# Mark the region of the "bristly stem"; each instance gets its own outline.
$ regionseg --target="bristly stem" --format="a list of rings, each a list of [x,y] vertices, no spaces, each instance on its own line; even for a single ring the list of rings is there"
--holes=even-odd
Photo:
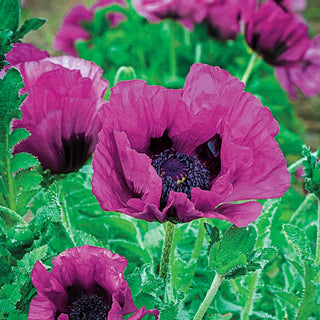
[[[298,167],[303,166],[303,161],[307,160],[306,159],[306,157],[304,157],[300,159],[295,162],[288,167],[288,169],[289,173],[293,173]],[[311,153],[312,155],[317,156],[317,153],[319,152],[315,152]]]
[[[251,56],[250,60],[244,73],[241,79],[241,81],[245,83],[246,84],[250,76],[256,61],[257,55],[256,53],[253,53]]]
[[[202,319],[213,300],[224,278],[225,277],[219,274],[217,272],[210,287],[206,295],[197,312],[193,320],[200,320]]]
[[[312,193],[308,193],[310,194],[307,194],[303,201],[296,210],[291,217],[289,223],[292,223],[296,221],[294,221],[298,216],[303,214],[310,204],[310,202],[314,201],[315,197]]]
[[[172,246],[175,224],[172,223],[168,221],[166,224],[165,237],[162,250],[162,254],[160,266],[159,277],[163,278],[165,285],[166,283],[167,277],[170,261],[170,255]]]
[[[316,257],[315,262],[316,266],[320,265],[320,201],[318,197],[316,197],[317,201],[318,208],[317,212],[318,211],[317,232],[316,249]]]

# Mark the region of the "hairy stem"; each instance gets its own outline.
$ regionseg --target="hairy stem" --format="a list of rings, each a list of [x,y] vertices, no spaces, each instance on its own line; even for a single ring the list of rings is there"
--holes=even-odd
[[[295,219],[302,214],[303,214],[310,204],[310,202],[314,201],[315,197],[312,193],[309,193],[304,199],[303,201],[296,210],[291,217],[290,221],[288,222],[290,223],[294,222]]]
[[[165,237],[162,250],[162,254],[160,266],[159,277],[161,277],[164,281],[166,285],[168,271],[170,262],[170,256],[172,245],[174,232],[175,226],[174,224],[168,221],[166,224],[166,228]]]
[[[175,32],[176,26],[174,21],[171,21],[170,26],[170,67],[170,76],[173,78],[175,78],[177,73],[177,69],[176,52],[176,45]]]
[[[224,278],[225,277],[219,274],[217,272],[210,287],[206,295],[197,312],[193,320],[200,320],[202,319],[214,298]]]

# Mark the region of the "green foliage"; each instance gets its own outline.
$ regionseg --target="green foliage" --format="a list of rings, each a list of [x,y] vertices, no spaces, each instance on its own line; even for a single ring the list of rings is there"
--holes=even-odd
[[[302,154],[306,159],[303,161],[305,176],[304,175],[305,181],[305,187],[309,192],[314,193],[317,197],[318,199],[320,196],[320,165],[318,161],[317,160],[320,156],[320,151],[319,149],[317,155],[313,154],[307,146],[303,146]]]
[[[19,25],[21,12],[20,11],[20,1],[18,0],[3,0],[1,1],[0,10],[0,19],[1,23],[0,30],[9,30],[16,31]]]

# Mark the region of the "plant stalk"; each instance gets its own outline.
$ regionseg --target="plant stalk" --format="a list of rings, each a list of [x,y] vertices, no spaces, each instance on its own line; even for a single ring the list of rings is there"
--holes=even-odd
[[[217,272],[210,287],[206,295],[197,312],[193,320],[200,320],[202,319],[214,298],[224,278],[225,277],[219,274]]]
[[[168,221],[166,224],[165,237],[162,250],[162,254],[160,266],[159,276],[163,279],[165,284],[166,284],[168,271],[170,262],[170,255],[172,246],[175,224],[172,223]]]
[[[256,53],[253,53],[251,56],[250,60],[244,73],[240,81],[244,82],[246,84],[251,74],[256,61],[257,55]]]
[[[317,232],[316,249],[316,257],[315,262],[316,266],[320,265],[320,201],[317,196],[316,199],[317,199],[318,211]]]

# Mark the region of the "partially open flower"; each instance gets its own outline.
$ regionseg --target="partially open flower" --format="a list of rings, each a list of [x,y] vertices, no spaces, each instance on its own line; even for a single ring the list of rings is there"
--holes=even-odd
[[[280,67],[276,68],[275,72],[283,88],[287,91],[290,98],[295,99],[297,95],[297,88],[299,88],[307,97],[311,97],[320,93],[320,35],[319,35],[313,39],[310,46],[306,52],[302,60],[296,64],[292,66],[288,67]]]
[[[34,61],[23,62],[15,65],[21,72],[25,85],[22,92],[29,92],[21,107],[22,115],[22,120],[15,119],[12,124],[13,128],[25,128],[31,133],[30,137],[15,146],[14,152],[28,152],[37,157],[44,169],[50,169],[52,173],[66,173],[78,170],[88,159],[94,151],[98,138],[98,133],[101,127],[101,123],[97,113],[104,102],[103,97],[109,83],[102,78],[102,69],[91,62],[78,58],[62,56],[60,57],[51,57]]]
[[[149,221],[160,221],[187,222],[200,217],[225,219],[241,227],[247,225],[258,217],[261,211],[261,205],[254,201],[235,203],[235,201],[279,197],[289,188],[290,179],[285,160],[274,138],[279,129],[269,110],[261,105],[260,101],[249,93],[244,92],[244,84],[220,68],[201,64],[195,64],[188,75],[183,89],[179,90],[147,85],[144,81],[136,80],[118,83],[112,90],[109,108],[102,109],[103,128],[98,136],[100,140],[93,159],[93,192],[104,210],[121,212],[137,218]]]
[[[76,56],[78,55],[76,49],[75,44],[77,40],[84,40],[89,39],[90,35],[87,30],[85,30],[82,24],[85,22],[90,22],[94,17],[95,12],[99,9],[105,7],[115,4],[125,5],[125,0],[97,0],[89,9],[80,3],[71,8],[69,12],[65,16],[57,33],[54,42],[54,48],[57,50],[61,50],[70,55]],[[110,13],[106,15],[106,18],[109,22],[111,27],[117,26],[124,18],[122,14],[116,12],[114,13]]]
[[[310,44],[307,25],[300,19],[298,19],[296,15],[286,11],[273,0],[268,0],[261,5],[258,11],[251,15],[246,24],[245,33],[245,37],[248,44],[252,49],[262,56],[265,61],[271,65],[276,66],[290,66],[300,61],[303,57]]]
[[[128,320],[141,320],[145,315],[150,314],[154,315],[155,319],[158,319],[159,310],[153,310],[147,311],[144,307],[138,310],[133,302],[130,289],[124,278],[123,273],[128,261],[123,257],[113,253],[106,249],[85,245],[81,247],[77,247],[64,251],[52,260],[53,268],[49,274],[45,267],[38,261],[35,265],[31,275],[32,281],[37,290],[38,295],[31,301],[28,320],[118,320],[123,320],[123,316],[134,313]]]
[[[207,4],[208,0],[187,0],[189,1],[180,0],[133,0],[133,4],[138,13],[152,22],[159,21],[165,19],[172,19],[177,20],[181,23],[186,27],[190,29],[192,28],[194,23],[198,23],[202,21],[206,15],[207,11]]]

